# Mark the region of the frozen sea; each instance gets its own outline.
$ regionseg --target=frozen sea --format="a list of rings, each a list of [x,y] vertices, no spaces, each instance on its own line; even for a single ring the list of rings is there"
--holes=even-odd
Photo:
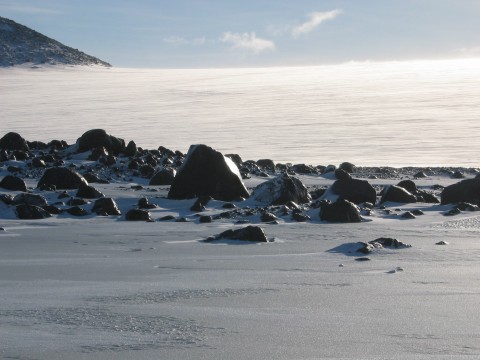
[[[0,69],[1,117],[0,132],[16,131],[29,140],[62,139],[72,143],[84,132],[93,128],[103,128],[113,135],[134,141],[141,147],[156,148],[161,145],[185,152],[191,144],[205,143],[225,153],[237,153],[244,159],[270,158],[275,161],[326,165],[349,161],[358,165],[421,166],[477,166],[478,141],[476,137],[480,130],[480,59],[461,60],[361,63],[308,67],[237,69],[208,69],[176,70],[168,69],[76,68]]]

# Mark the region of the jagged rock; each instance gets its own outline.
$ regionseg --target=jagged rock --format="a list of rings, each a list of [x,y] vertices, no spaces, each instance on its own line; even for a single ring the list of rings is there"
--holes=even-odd
[[[249,197],[249,193],[244,185],[237,167],[234,162],[217,151],[205,145],[192,145],[183,164],[178,171],[175,177],[168,194],[168,198],[173,199],[184,199],[202,196],[210,196],[215,199],[225,201],[231,201]]]
[[[408,211],[407,211],[400,216],[400,217],[404,219],[415,219],[416,217],[412,212]]]
[[[36,206],[41,207],[47,205],[47,201],[43,196],[36,194],[24,193],[20,193],[15,196],[12,201],[12,204],[17,205],[23,204]]]
[[[337,180],[326,192],[323,197],[328,197],[332,193],[336,195],[340,198],[345,199],[356,204],[360,204],[365,202],[376,203],[376,192],[375,190],[368,181],[350,178],[344,178],[346,179]]]
[[[15,132],[10,132],[6,134],[0,139],[0,149],[7,150],[14,150],[29,151],[29,147],[26,140],[17,133]],[[0,24],[2,18],[0,16]],[[0,57],[0,62],[1,60],[1,55]]]
[[[140,209],[131,209],[126,213],[125,218],[128,221],[148,221],[148,222],[152,221],[151,215],[149,211],[144,210]]]
[[[13,191],[19,191],[26,192],[27,190],[26,184],[25,184],[24,180],[16,176],[10,175],[6,175],[0,182],[0,188],[2,188]]]
[[[446,204],[460,202],[467,202],[475,204],[480,204],[480,178],[474,178],[472,179],[466,179],[459,182],[451,185],[444,188],[441,194],[441,204]]]
[[[75,196],[82,198],[90,199],[94,199],[102,197],[104,197],[104,194],[90,185],[81,184]]]
[[[248,226],[243,228],[235,230],[231,229],[227,230],[216,236],[206,239],[206,241],[212,241],[224,239],[257,242],[269,242],[264,231],[261,227],[255,226]]]
[[[103,197],[95,201],[92,211],[98,214],[117,215],[121,215],[121,212],[113,198],[107,198]]]
[[[381,198],[380,203],[388,202],[407,203],[415,203],[417,200],[415,196],[403,188],[394,185],[390,185],[385,187]]]
[[[125,149],[125,144],[124,140],[107,134],[105,130],[101,129],[93,129],[84,133],[81,137],[77,139],[78,152],[84,152],[95,148],[104,147],[110,153],[116,156]]]
[[[355,204],[344,199],[340,199],[333,203],[325,202],[321,204],[320,209],[320,219],[324,221],[332,222],[351,223],[361,222],[361,218],[360,213],[358,208]]]
[[[161,186],[170,185],[173,183],[176,173],[175,169],[169,168],[164,168],[158,172],[150,179],[149,184],[149,185],[154,186]]]
[[[127,145],[123,151],[124,156],[128,157],[132,157],[136,155],[137,153],[137,148],[136,144],[132,139]]]
[[[44,219],[50,217],[51,217],[50,213],[38,206],[27,204],[21,204],[16,206],[15,210],[16,214],[19,219],[31,220],[36,219]]]
[[[290,201],[302,204],[310,201],[311,197],[305,185],[298,179],[287,174],[283,174],[257,186],[253,191],[252,198],[257,201],[269,205],[282,205]]]
[[[74,170],[69,168],[63,167],[54,167],[46,170],[37,185],[37,187],[48,186],[54,186],[58,189],[78,189],[82,185],[88,185],[88,184],[84,177]]]

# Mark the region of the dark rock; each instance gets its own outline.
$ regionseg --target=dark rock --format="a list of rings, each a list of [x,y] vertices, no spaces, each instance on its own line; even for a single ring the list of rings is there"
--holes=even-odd
[[[21,205],[17,205],[15,210],[16,214],[19,219],[31,220],[38,219],[44,219],[50,217],[51,217],[50,213],[38,206],[27,204],[19,204]]]
[[[57,215],[61,213],[61,210],[57,207],[53,205],[48,205],[41,207],[50,214],[52,214]]]
[[[98,214],[100,213],[110,215],[121,215],[121,212],[113,198],[108,198],[102,197],[104,198],[97,199],[94,204],[92,211]]]
[[[278,220],[278,218],[273,214],[269,212],[265,212],[261,214],[260,220],[263,222],[269,222]]]
[[[168,198],[173,199],[183,199],[204,196],[210,196],[215,199],[225,201],[231,201],[236,199],[249,197],[249,193],[243,183],[238,169],[233,161],[225,157],[219,152],[205,145],[192,145],[183,164],[178,171],[168,194]]]
[[[96,175],[91,173],[86,173],[82,175],[88,183],[93,183],[108,184],[109,182],[109,181],[101,179]]]
[[[346,171],[346,172],[351,174],[352,173],[356,170],[356,166],[353,164],[349,162],[344,162],[339,165],[339,169]]]
[[[257,201],[270,205],[282,205],[290,201],[292,201],[300,204],[309,202],[311,199],[307,189],[300,180],[287,174],[283,174],[257,186],[252,193],[252,197]]]
[[[416,203],[416,197],[405,189],[394,185],[390,185],[384,188],[380,203],[388,202],[409,203]]]
[[[29,151],[29,148],[26,140],[17,133],[13,132],[9,132],[0,139],[0,149],[9,150],[14,150]]]
[[[143,178],[151,178],[153,175],[155,171],[155,168],[149,164],[144,164],[139,167],[139,170]]]
[[[416,216],[420,216],[425,214],[424,213],[422,210],[418,209],[415,209],[411,211],[412,214]]]
[[[148,198],[144,197],[142,198],[140,198],[137,204],[137,206],[141,209],[153,209],[158,207],[157,205],[149,202]]]
[[[423,171],[420,171],[418,172],[415,174],[414,173],[414,178],[425,178],[429,176]]]
[[[82,206],[88,204],[88,201],[85,200],[81,198],[71,198],[67,203],[67,205],[72,206]]]
[[[96,147],[92,149],[91,153],[88,157],[87,159],[91,161],[96,161],[100,159],[101,157],[105,157],[109,155],[109,153],[107,149],[105,147],[101,146],[102,147]]]
[[[144,210],[140,209],[131,209],[126,213],[125,218],[128,221],[152,221],[151,215],[149,211]]]
[[[427,192],[423,191],[421,195],[422,199],[423,197],[423,202],[428,203],[440,203],[440,202],[435,195]]]
[[[229,158],[236,164],[239,169],[242,167],[243,160],[241,158],[238,154],[226,154],[225,156]]]
[[[334,165],[327,165],[323,170],[322,174],[326,174],[332,172],[334,172],[336,170],[336,166]]]
[[[88,185],[88,184],[84,177],[74,170],[70,168],[62,167],[54,167],[46,170],[36,186],[39,187],[46,185],[49,186],[53,185],[58,189],[78,189],[82,185]]]
[[[172,215],[168,215],[164,216],[158,219],[158,220],[163,221],[175,220],[175,217]]]
[[[457,170],[458,171],[456,171],[452,174],[452,178],[457,179],[461,179],[465,178],[465,175],[461,172]]]
[[[12,160],[24,161],[30,158],[27,152],[20,150],[15,150],[12,154]]]
[[[7,151],[0,148],[0,162],[8,161],[8,155]]]
[[[125,148],[125,144],[124,140],[107,134],[105,130],[101,129],[93,129],[84,133],[77,141],[78,148],[78,152],[84,152],[96,148],[100,147],[104,147],[110,153],[117,156]]]
[[[9,194],[1,194],[0,192],[0,201],[1,201],[7,205],[9,205],[13,204],[13,196]]]
[[[460,209],[459,209],[456,207],[452,208],[452,209],[448,211],[443,214],[445,216],[452,216],[457,215],[461,213]]]
[[[94,199],[102,197],[104,197],[104,194],[98,190],[93,187],[93,186],[82,184],[78,189],[76,196],[79,197],[89,199]]]
[[[408,248],[412,246],[404,243],[393,238],[388,238],[382,237],[371,241],[367,243],[358,243],[362,245],[357,251],[366,254],[372,253],[371,252],[376,249],[393,248],[393,249]]]
[[[317,190],[310,191],[310,195],[313,200],[315,200],[321,198],[325,193],[327,189],[319,188],[321,189],[315,189]]]
[[[298,212],[293,212],[292,215],[292,220],[299,222],[304,222],[311,219],[310,218],[308,215]]]
[[[402,180],[396,185],[406,190],[411,193],[411,194],[416,195],[418,194],[419,190],[416,185],[412,180]]]
[[[451,185],[444,188],[441,194],[441,204],[446,204],[460,202],[467,202],[476,204],[480,204],[480,178],[474,178],[472,179],[466,179],[459,182]]]
[[[364,203],[365,202],[376,203],[376,192],[372,185],[367,182],[369,181],[350,178],[335,181],[335,182],[327,192],[327,194],[330,190],[333,194],[337,195],[341,198],[345,199],[356,204]]]
[[[351,175],[349,173],[342,169],[337,169],[334,171],[335,177],[339,180],[347,180],[352,179]]]
[[[213,219],[212,220],[212,216],[206,215],[204,216],[200,216],[199,218],[199,222],[202,223],[211,223]]]
[[[415,219],[416,217],[412,212],[408,211],[407,211],[400,216],[400,217],[404,219]]]
[[[355,261],[362,262],[371,261],[371,259],[367,257],[361,257],[359,258],[355,258]]]
[[[235,204],[231,203],[224,203],[222,206],[222,208],[227,209],[234,209],[238,207]]]
[[[78,206],[74,206],[66,210],[67,213],[74,216],[85,216],[89,214],[86,210]]]
[[[20,193],[15,196],[12,201],[12,204],[16,205],[20,205],[23,204],[36,206],[41,207],[47,205],[47,201],[43,196],[36,194],[24,193]]]
[[[0,188],[2,188],[13,191],[19,191],[26,192],[27,190],[26,184],[25,184],[24,180],[16,176],[10,175],[6,175],[0,182]]]
[[[333,203],[322,203],[320,207],[320,219],[324,221],[332,222],[351,223],[361,222],[361,218],[359,210],[355,204],[344,199],[340,199]]]
[[[149,184],[149,185],[154,186],[161,185],[159,186],[170,185],[173,183],[176,173],[175,169],[169,168],[164,168],[158,172],[150,179]]]
[[[36,157],[32,159],[32,166],[35,168],[45,168],[46,166],[46,165],[45,161],[37,157]]]
[[[209,196],[202,196],[198,197],[194,204],[191,206],[190,210],[196,212],[200,212],[204,211],[206,206],[208,203],[212,198]]]
[[[230,230],[225,231],[211,239],[211,241],[225,239],[245,241],[258,242],[269,242],[264,231],[261,227],[255,226],[248,226],[243,228],[235,230],[230,229]]]
[[[457,208],[462,211],[479,211],[479,206],[477,205],[465,202],[461,202],[456,205],[456,209]]]
[[[256,164],[262,169],[271,172],[275,172],[275,163],[270,159],[261,159],[256,162]]]
[[[124,156],[129,157],[134,157],[137,153],[137,148],[136,143],[132,140],[131,140],[123,151]]]
[[[296,173],[301,174],[316,174],[317,172],[317,170],[311,166],[304,164],[296,164],[292,166],[292,170]]]

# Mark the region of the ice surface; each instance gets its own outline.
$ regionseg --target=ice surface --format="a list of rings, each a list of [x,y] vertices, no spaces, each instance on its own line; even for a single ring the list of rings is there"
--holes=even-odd
[[[6,216],[12,209],[1,207],[0,256],[0,357],[7,359],[186,359],[320,359],[477,359],[480,355],[480,282],[478,265],[480,260],[480,222],[477,215],[465,212],[453,218],[441,215],[452,206],[425,204],[385,204],[394,214],[386,215],[377,208],[367,221],[359,224],[330,224],[319,221],[317,210],[311,212],[312,222],[297,223],[283,217],[278,225],[262,225],[268,237],[275,237],[276,242],[265,244],[212,244],[198,241],[236,226],[229,218],[201,225],[189,209],[193,200],[174,201],[166,198],[168,187],[147,187],[136,191],[127,184],[95,184],[101,191],[115,199],[123,211],[133,206],[144,195],[160,207],[151,211],[155,220],[166,214],[188,217],[189,222],[134,223],[123,221],[121,216],[76,218],[64,215],[38,221],[22,221]],[[379,237],[393,237],[413,246],[405,249],[383,249],[368,255],[371,261],[357,263],[353,244],[373,240]],[[299,176],[305,184],[323,186],[334,181],[321,176]],[[426,214],[411,220],[401,220],[398,214],[417,208]],[[445,177],[419,181],[419,186],[437,183],[445,185],[454,181]],[[210,201],[205,214],[221,212],[222,201]],[[252,178],[245,183],[249,188],[265,179]],[[374,186],[388,180],[370,180]],[[449,242],[447,246],[434,245],[441,240]],[[34,179],[27,179],[27,186],[34,186]],[[251,217],[251,223],[259,223],[258,217]],[[246,204],[255,206],[250,198]]]

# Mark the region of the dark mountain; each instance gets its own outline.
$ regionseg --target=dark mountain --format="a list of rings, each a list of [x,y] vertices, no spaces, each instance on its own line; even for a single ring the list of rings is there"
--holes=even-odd
[[[99,59],[62,44],[27,27],[6,18],[0,17],[0,66],[11,66],[29,63],[38,65],[41,64],[49,64],[54,65],[58,64],[75,65],[92,65],[111,66],[110,64]]]

